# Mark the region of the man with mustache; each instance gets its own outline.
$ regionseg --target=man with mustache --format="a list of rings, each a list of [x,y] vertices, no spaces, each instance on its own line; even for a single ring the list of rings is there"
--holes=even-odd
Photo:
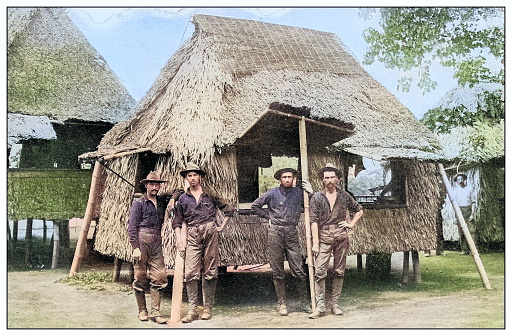
[[[297,228],[300,216],[303,211],[303,203],[304,191],[299,187],[294,187],[298,172],[292,168],[285,168],[278,170],[273,177],[280,182],[280,186],[269,190],[252,203],[251,209],[259,216],[270,220],[270,226],[268,232],[268,256],[273,275],[273,280],[278,300],[278,311],[281,316],[288,315],[286,300],[286,289],[284,265],[285,257],[288,261],[293,276],[299,278],[302,310],[310,311],[308,300],[309,301],[307,277],[304,271],[304,263],[301,252]],[[311,185],[307,182],[303,182],[303,187],[308,193],[312,193]],[[263,208],[266,204],[268,208]]]
[[[315,319],[325,315],[325,282],[331,254],[333,254],[333,268],[334,272],[331,301],[331,312],[335,315],[343,315],[338,303],[342,290],[347,257],[349,250],[349,230],[352,230],[363,214],[362,206],[347,192],[338,187],[342,173],[333,164],[329,163],[319,171],[324,188],[312,196],[310,204],[310,219],[313,242],[312,247],[312,252],[315,257],[315,281],[316,309],[308,318]],[[349,212],[355,213],[352,219],[350,219]]]
[[[154,172],[150,172],[146,178],[139,182],[145,186],[146,191],[143,196],[138,199],[132,204],[127,229],[129,241],[133,249],[134,275],[134,281],[132,285],[139,310],[138,317],[140,321],[147,321],[150,319],[155,322],[160,324],[168,321],[160,315],[160,304],[162,291],[168,284],[162,248],[161,231],[166,207],[165,198],[158,196],[161,184],[168,181],[163,180]],[[151,297],[151,311],[148,318],[148,312],[146,306],[145,293],[149,286]],[[149,271],[149,284],[147,275]]]
[[[234,207],[214,192],[201,186],[206,172],[194,163],[188,163],[186,168],[180,172],[181,176],[187,180],[189,187],[179,198],[176,204],[175,213],[172,224],[176,237],[181,237],[182,224],[186,222],[187,228],[186,243],[176,238],[177,253],[185,254],[185,277],[186,289],[189,305],[188,313],[181,321],[185,323],[189,323],[199,318],[197,310],[198,302],[198,281],[202,278],[202,287],[204,306],[201,317],[202,321],[211,319],[218,273],[219,257],[219,233],[234,213]],[[224,218],[221,225],[217,227],[216,218],[217,210],[224,212]]]

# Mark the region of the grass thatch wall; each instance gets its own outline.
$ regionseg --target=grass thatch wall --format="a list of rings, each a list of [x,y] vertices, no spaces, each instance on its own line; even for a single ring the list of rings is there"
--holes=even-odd
[[[105,188],[102,195],[101,209],[94,248],[99,252],[105,255],[115,256],[123,260],[131,260],[131,247],[128,240],[126,229],[126,225],[129,215],[129,209],[132,203],[134,190],[133,187],[108,170],[104,170],[107,175],[105,183]],[[138,155],[130,155],[113,160],[109,163],[109,167],[118,173],[129,181],[133,181],[136,175]]]
[[[75,170],[53,170],[39,171],[18,170],[7,172],[7,216],[9,220],[18,220],[30,218],[51,219],[67,219],[83,216],[87,202],[91,180],[91,172],[83,170],[79,171]]]

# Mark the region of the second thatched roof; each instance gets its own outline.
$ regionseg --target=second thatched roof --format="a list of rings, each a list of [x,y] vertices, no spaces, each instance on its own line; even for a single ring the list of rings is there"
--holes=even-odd
[[[267,110],[271,102],[310,107],[312,118],[334,118],[355,125],[355,134],[336,145],[345,150],[353,148],[361,155],[361,148],[384,153],[392,153],[392,157],[406,158],[435,159],[439,144],[436,137],[423,125],[418,122],[410,111],[365,71],[350,54],[336,35],[312,30],[239,19],[201,15],[195,15],[192,20],[196,28],[193,35],[166,64],[146,96],[141,100],[130,119],[115,126],[103,139],[96,153],[89,153],[97,156],[126,149],[147,148],[156,154],[172,153],[177,162],[192,160],[201,163],[215,152],[230,147],[244,131]]]
[[[45,116],[51,120],[66,121],[71,119],[92,122],[102,122],[114,124],[127,118],[131,113],[136,103],[119,79],[71,20],[63,8],[32,8],[10,7],[7,12],[8,34],[8,79],[7,83],[8,95],[7,109],[9,113],[14,113],[33,116]]]

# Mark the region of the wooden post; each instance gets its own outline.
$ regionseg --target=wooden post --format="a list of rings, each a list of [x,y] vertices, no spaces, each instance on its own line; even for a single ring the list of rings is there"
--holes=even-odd
[[[52,260],[51,269],[56,269],[58,265],[59,253],[60,246],[59,229],[59,224],[57,224],[54,220],[53,222],[53,249]]]
[[[25,264],[29,264],[30,259],[32,252],[32,237],[33,220],[32,218],[28,218],[26,224],[25,243],[26,243]]]
[[[310,289],[312,306],[313,312],[316,308],[314,270],[312,251],[312,238],[309,214],[309,198],[308,193],[304,190],[304,220],[306,232],[307,261],[308,263]],[[303,115],[299,122],[300,157],[301,163],[302,180],[309,183],[307,147],[306,128],[305,118]]]
[[[12,238],[13,242],[17,242],[18,240],[18,229],[19,223],[18,225],[18,220],[14,220],[16,221],[13,221],[13,233]]]
[[[408,251],[404,251],[403,254],[403,264],[402,279],[402,283],[407,283],[409,282],[410,270],[410,265],[409,261],[410,257],[410,252]]]
[[[492,289],[491,285],[487,276],[487,274],[482,263],[475,244],[467,226],[467,224],[455,199],[452,192],[451,185],[444,169],[443,165],[439,163],[438,168],[443,180],[448,195],[455,212],[459,227],[462,229],[464,236],[469,246],[478,270],[485,288],[489,290]]]
[[[175,264],[173,279],[173,282],[171,304],[171,310],[170,317],[167,323],[171,326],[175,326],[181,319],[182,293],[183,294],[184,268],[185,264],[184,259],[176,249]],[[181,229],[181,237],[176,237],[176,239],[181,239],[182,242],[186,242],[187,231],[187,227],[184,222]]]
[[[100,175],[102,171],[102,167],[100,162],[96,161],[93,172],[91,184],[86,211],[84,217],[84,218],[76,248],[72,264],[69,274],[71,276],[78,272],[86,247],[87,237],[95,206],[96,198],[96,192]]]
[[[357,254],[357,269],[358,271],[362,271],[363,269],[363,261],[362,254]]]
[[[421,283],[421,269],[419,259],[419,252],[414,250],[411,251],[412,255],[413,268],[414,282],[417,283]]]
[[[118,282],[120,278],[120,274],[122,266],[123,261],[117,257],[115,257],[114,260],[114,267],[113,282]]]
[[[43,219],[43,243],[46,243],[47,239],[47,223],[46,219]]]

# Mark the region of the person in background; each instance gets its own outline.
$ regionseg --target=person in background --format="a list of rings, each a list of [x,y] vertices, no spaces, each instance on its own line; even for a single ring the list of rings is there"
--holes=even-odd
[[[134,281],[132,285],[139,310],[138,317],[140,321],[148,321],[148,319],[160,324],[168,321],[160,314],[160,306],[162,291],[167,285],[168,281],[166,273],[162,248],[161,230],[167,205],[163,197],[158,196],[161,184],[168,181],[163,180],[154,172],[150,172],[145,179],[139,182],[144,185],[146,190],[142,197],[134,201],[131,207],[127,230],[129,241],[133,249],[132,255],[134,266]],[[151,295],[151,311],[148,318],[148,312],[146,306],[145,292],[149,288]]]
[[[310,206],[310,217],[312,237],[312,252],[315,257],[315,285],[316,309],[308,318],[315,319],[325,315],[326,306],[325,299],[325,281],[331,255],[333,255],[333,267],[334,273],[332,286],[331,305],[331,312],[335,315],[342,315],[343,313],[339,306],[338,301],[342,291],[347,257],[349,250],[349,231],[353,229],[363,214],[362,206],[347,192],[338,187],[342,174],[333,164],[329,163],[319,171],[324,188],[312,196]],[[349,213],[355,213],[351,220]]]
[[[476,206],[475,196],[473,189],[468,187],[467,182],[467,175],[460,173],[458,173],[454,178],[455,185],[453,189],[453,194],[454,198],[457,203],[466,222],[468,229],[472,236],[476,244],[477,238],[475,235],[475,228],[474,217]],[[462,229],[459,224],[460,245],[462,253],[466,254],[470,254],[470,249],[468,244],[464,236]]]
[[[284,168],[279,170],[274,174],[274,178],[280,182],[280,186],[269,190],[252,203],[251,208],[257,215],[270,221],[270,226],[268,232],[268,256],[273,275],[273,280],[278,300],[278,311],[281,316],[288,315],[286,299],[286,289],[284,265],[286,257],[293,276],[299,278],[299,292],[301,296],[301,305],[303,310],[309,311],[309,301],[307,276],[304,270],[304,262],[301,252],[297,227],[303,208],[304,193],[302,188],[293,186],[298,174],[297,170],[290,168]],[[312,188],[308,182],[304,182],[303,187],[308,193],[312,193]]]
[[[219,233],[234,213],[234,207],[214,192],[203,187],[202,182],[207,173],[194,163],[188,163],[186,168],[180,172],[181,176],[187,180],[189,186],[185,192],[181,195],[176,203],[175,213],[172,224],[176,237],[181,237],[181,229],[184,222],[187,226],[186,243],[176,238],[177,253],[185,254],[185,282],[189,306],[188,313],[181,321],[185,323],[189,323],[199,318],[198,308],[198,282],[201,278],[204,304],[201,319],[206,320],[211,319],[219,265]],[[224,213],[223,223],[217,226],[216,217],[218,209]]]

